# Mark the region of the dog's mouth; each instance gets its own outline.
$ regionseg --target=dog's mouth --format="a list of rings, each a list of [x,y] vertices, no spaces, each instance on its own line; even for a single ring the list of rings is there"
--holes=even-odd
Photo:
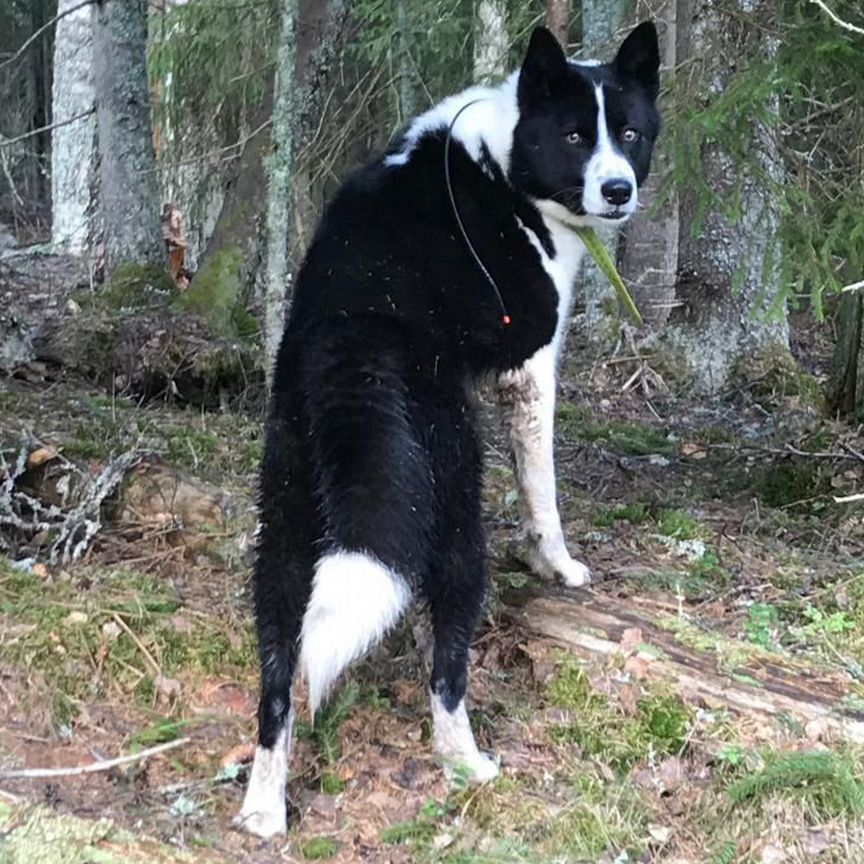
[[[603,219],[612,221],[626,218],[630,214],[619,207],[618,207],[613,210],[597,214],[593,214]]]

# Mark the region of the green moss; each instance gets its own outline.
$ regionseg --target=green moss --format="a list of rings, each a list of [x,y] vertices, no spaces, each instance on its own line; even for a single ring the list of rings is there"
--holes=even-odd
[[[814,377],[804,372],[786,347],[779,343],[740,357],[733,370],[733,381],[748,386],[751,393],[764,407],[771,407],[780,399],[797,398],[805,404],[820,412],[824,411],[825,402],[821,387]]]
[[[197,273],[186,291],[176,297],[173,305],[177,310],[196,313],[206,320],[214,334],[221,337],[249,342],[256,342],[261,331],[257,320],[244,305],[239,273],[243,258],[242,252],[235,246],[219,250],[204,269]]]
[[[671,455],[677,452],[678,442],[662,431],[651,426],[621,421],[600,421],[585,407],[566,402],[559,405],[556,415],[558,429],[570,437],[578,438],[584,441],[600,443],[614,451],[626,455],[641,455],[660,454]]]
[[[666,343],[659,343],[652,348],[651,358],[648,362],[652,370],[654,370],[673,391],[682,389],[691,383],[692,376],[686,353],[672,344]]]
[[[336,840],[332,838],[322,836],[313,838],[303,843],[301,850],[304,857],[308,860],[313,860],[331,858],[337,853],[339,846]]]
[[[152,666],[141,646],[155,659],[164,675],[174,677],[219,673],[232,669],[250,669],[256,664],[255,645],[251,627],[228,627],[223,619],[195,615],[179,633],[172,618],[182,604],[170,587],[144,576],[123,571],[95,574],[85,589],[73,583],[48,584],[32,574],[0,568],[0,612],[7,614],[22,631],[17,639],[0,644],[0,661],[17,667],[34,679],[34,694],[44,694],[47,688],[55,723],[65,723],[75,716],[79,702],[103,697],[117,688],[130,694],[137,704],[150,708],[157,695]]]
[[[131,309],[142,309],[166,307],[177,293],[176,288],[167,270],[162,266],[128,262],[118,265],[113,271],[98,296],[104,306],[112,310]]]
[[[636,715],[629,716],[622,713],[604,696],[595,691],[586,674],[569,655],[561,655],[558,660],[557,673],[548,686],[546,695],[550,704],[572,712],[572,723],[555,727],[552,731],[553,739],[575,743],[588,755],[598,757],[617,770],[625,771],[638,761],[648,758],[650,754],[671,754],[680,752],[684,747],[690,722],[690,712],[677,696],[656,690],[638,701]]]
[[[617,521],[626,521],[633,525],[643,523],[650,517],[651,505],[644,502],[636,502],[629,504],[609,509],[603,509],[597,512],[592,520],[595,527],[610,527]]]

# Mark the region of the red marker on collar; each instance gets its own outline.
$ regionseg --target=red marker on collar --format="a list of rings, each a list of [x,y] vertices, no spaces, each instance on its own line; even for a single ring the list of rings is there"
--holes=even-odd
[[[501,319],[504,326],[508,326],[510,325],[512,320],[510,316],[508,314],[504,314]]]

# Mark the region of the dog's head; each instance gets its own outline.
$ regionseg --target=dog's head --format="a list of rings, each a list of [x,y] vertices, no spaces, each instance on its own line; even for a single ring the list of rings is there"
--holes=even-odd
[[[604,221],[621,222],[637,208],[637,189],[647,176],[653,145],[661,125],[655,103],[659,87],[659,52],[655,26],[647,21],[635,28],[623,42],[613,62],[602,64],[581,63],[567,60],[560,45],[546,28],[535,29],[517,82],[518,121],[514,131],[510,162],[510,178],[514,186],[537,200],[543,210],[566,222],[588,224]]]

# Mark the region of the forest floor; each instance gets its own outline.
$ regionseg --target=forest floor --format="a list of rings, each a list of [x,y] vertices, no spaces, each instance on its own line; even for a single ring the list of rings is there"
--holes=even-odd
[[[482,788],[447,785],[431,751],[424,665],[415,644],[424,618],[418,611],[349,676],[312,729],[301,713],[289,787],[292,809],[289,835],[265,843],[234,829],[252,750],[257,673],[248,584],[254,474],[262,447],[259,418],[134,402],[45,369],[0,381],[0,444],[8,460],[22,447],[50,446],[95,474],[111,455],[143,447],[178,469],[212,483],[232,498],[225,520],[191,530],[127,517],[107,524],[81,562],[45,567],[25,541],[0,560],[0,768],[72,767],[174,741],[174,750],[109,771],[53,778],[0,779],[0,860],[15,862],[274,862],[311,860],[393,862],[666,862],[678,864],[864,862],[864,742],[824,719],[736,707],[653,673],[662,651],[636,627],[625,631],[617,651],[574,650],[536,630],[520,612],[529,597],[546,593],[513,554],[519,510],[514,482],[494,412],[488,412],[486,519],[490,539],[491,585],[486,615],[471,654],[471,715],[481,745],[501,758],[501,776]],[[624,362],[582,363],[572,357],[565,366],[556,437],[561,507],[568,538],[598,575],[590,590],[563,602],[636,609],[683,647],[705,655],[728,686],[759,687],[760,670],[783,666],[839,697],[848,718],[864,710],[864,525],[859,504],[833,500],[858,491],[864,471],[860,430],[827,422],[790,381],[765,381],[709,402],[622,390],[634,367]],[[820,335],[805,334],[811,364]],[[598,645],[610,634],[591,632]]]

